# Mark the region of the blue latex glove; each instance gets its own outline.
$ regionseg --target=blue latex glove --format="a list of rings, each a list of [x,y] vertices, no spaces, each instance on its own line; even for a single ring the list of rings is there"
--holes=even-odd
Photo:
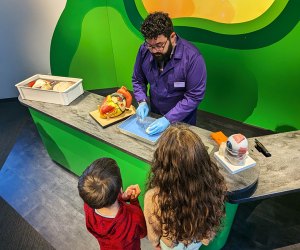
[[[136,111],[137,116],[138,116],[143,119],[147,116],[149,112],[149,108],[146,102],[141,102],[138,107]]]
[[[149,126],[146,130],[146,131],[149,135],[153,135],[164,131],[170,124],[170,122],[164,117],[162,117],[156,120],[151,124]]]

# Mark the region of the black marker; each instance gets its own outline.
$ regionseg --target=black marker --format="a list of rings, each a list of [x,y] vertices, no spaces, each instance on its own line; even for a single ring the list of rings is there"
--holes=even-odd
[[[263,144],[256,139],[255,140],[255,144],[256,142],[255,148],[265,156],[268,157],[272,156],[271,155],[271,153],[265,148]]]

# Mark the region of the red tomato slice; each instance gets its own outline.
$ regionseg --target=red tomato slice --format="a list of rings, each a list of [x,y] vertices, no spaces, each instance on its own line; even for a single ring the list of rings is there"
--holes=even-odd
[[[28,83],[28,87],[32,87],[35,83],[35,81],[32,81]]]

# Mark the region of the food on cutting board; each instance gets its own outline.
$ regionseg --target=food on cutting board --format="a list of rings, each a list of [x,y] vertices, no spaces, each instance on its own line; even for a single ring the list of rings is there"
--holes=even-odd
[[[73,82],[65,81],[52,81],[44,79],[39,79],[32,81],[27,84],[27,87],[30,87],[36,89],[47,90],[51,90],[59,92],[63,92],[75,83]]]
[[[122,86],[121,88],[117,90],[117,92],[111,94],[106,97],[101,105],[98,105],[98,109],[100,114],[100,118],[108,119],[109,118],[118,116],[122,114],[126,109],[126,108],[130,108],[130,107],[132,103],[132,97],[130,93],[127,89],[126,87]]]

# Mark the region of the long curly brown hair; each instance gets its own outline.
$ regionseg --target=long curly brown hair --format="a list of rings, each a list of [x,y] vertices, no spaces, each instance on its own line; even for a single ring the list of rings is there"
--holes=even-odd
[[[152,166],[147,185],[148,190],[154,187],[157,191],[152,200],[156,208],[151,216],[155,216],[162,226],[161,235],[176,243],[181,242],[188,244],[194,240],[198,241],[211,238],[212,234],[218,230],[221,224],[222,217],[225,215],[225,205],[226,185],[223,177],[219,172],[218,168],[214,162],[212,162],[203,143],[198,135],[196,134],[185,125],[181,124],[176,124],[171,126],[165,131],[161,137],[153,159]]]

